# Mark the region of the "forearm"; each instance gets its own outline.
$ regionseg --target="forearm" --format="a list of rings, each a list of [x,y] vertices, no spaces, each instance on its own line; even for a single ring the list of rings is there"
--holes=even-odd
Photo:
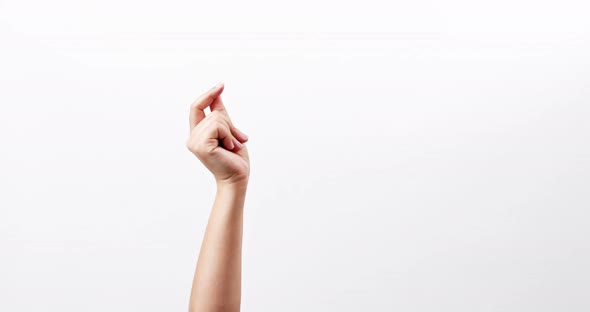
[[[216,195],[201,247],[192,287],[189,310],[195,312],[239,311],[241,294],[241,266],[243,223],[243,210],[247,187],[247,183],[231,184],[218,183]]]

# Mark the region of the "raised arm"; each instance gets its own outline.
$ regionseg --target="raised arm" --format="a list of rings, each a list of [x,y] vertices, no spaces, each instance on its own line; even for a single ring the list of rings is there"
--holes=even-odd
[[[225,87],[222,82],[200,96],[192,105],[190,112],[190,135],[186,145],[214,175],[217,188],[216,195],[204,236],[195,272],[191,293],[189,307],[189,312],[198,312],[239,311],[241,302],[241,266],[243,219],[243,210],[250,169],[248,154],[245,143],[249,138],[233,125],[225,108],[220,95]],[[205,116],[205,107],[210,107],[211,113]]]

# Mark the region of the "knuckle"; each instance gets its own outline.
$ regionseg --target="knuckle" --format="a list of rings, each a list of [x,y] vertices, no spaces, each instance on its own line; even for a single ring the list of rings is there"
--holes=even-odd
[[[221,127],[221,126],[214,122],[211,123],[207,125],[207,126],[204,130],[201,136],[204,137],[210,138],[211,137],[215,137],[218,133],[218,132]]]
[[[221,119],[215,119],[214,122],[215,127],[218,128],[225,128],[227,127],[225,122]]]
[[[206,157],[205,156],[209,153],[205,147],[203,146],[199,146],[199,147],[195,149],[194,153],[200,158]]]
[[[223,118],[222,113],[221,115],[219,111],[212,111],[210,114],[211,118],[215,120],[219,120]]]
[[[225,115],[221,112],[217,110],[210,112],[211,119],[218,120],[227,122],[227,119]]]
[[[197,147],[195,143],[191,140],[189,138],[186,142],[186,147],[192,152],[194,152],[195,151]]]
[[[191,103],[190,108],[193,110],[197,109],[199,105],[202,101],[202,100],[203,99],[199,98],[197,99]]]
[[[197,143],[198,142],[188,142],[187,145],[188,149],[194,154],[200,157],[203,153],[202,149],[202,145]]]

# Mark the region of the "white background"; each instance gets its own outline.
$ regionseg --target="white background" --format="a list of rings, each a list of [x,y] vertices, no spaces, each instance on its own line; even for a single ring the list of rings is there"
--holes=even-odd
[[[30,1],[0,0],[0,311],[186,311],[195,264],[215,191],[213,177],[184,146],[188,133],[188,104],[220,80],[227,84],[222,96],[235,124],[250,136],[251,177],[245,206],[242,311],[590,311],[590,124],[590,6],[584,1],[363,1],[359,2],[271,1]]]

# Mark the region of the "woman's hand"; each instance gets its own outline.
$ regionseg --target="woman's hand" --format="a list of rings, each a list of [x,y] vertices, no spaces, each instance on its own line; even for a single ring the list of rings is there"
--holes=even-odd
[[[189,306],[190,312],[215,312],[224,311],[239,312],[241,303],[241,268],[243,221],[243,211],[250,168],[247,149],[245,143],[249,138],[234,126],[220,97],[224,87],[222,82],[200,96],[192,105],[190,111],[190,135],[186,143],[187,146],[213,174],[217,182],[217,191],[201,247],[193,281]],[[209,106],[212,112],[205,117],[204,109]]]
[[[191,106],[189,119],[190,123],[190,135],[186,143],[189,150],[198,157],[203,164],[212,172],[218,185],[223,184],[233,184],[245,185],[248,181],[250,168],[248,151],[244,143],[248,140],[248,136],[234,126],[220,96],[224,88],[224,84],[220,82],[214,87],[200,96]],[[211,113],[205,117],[205,107],[210,107]]]

